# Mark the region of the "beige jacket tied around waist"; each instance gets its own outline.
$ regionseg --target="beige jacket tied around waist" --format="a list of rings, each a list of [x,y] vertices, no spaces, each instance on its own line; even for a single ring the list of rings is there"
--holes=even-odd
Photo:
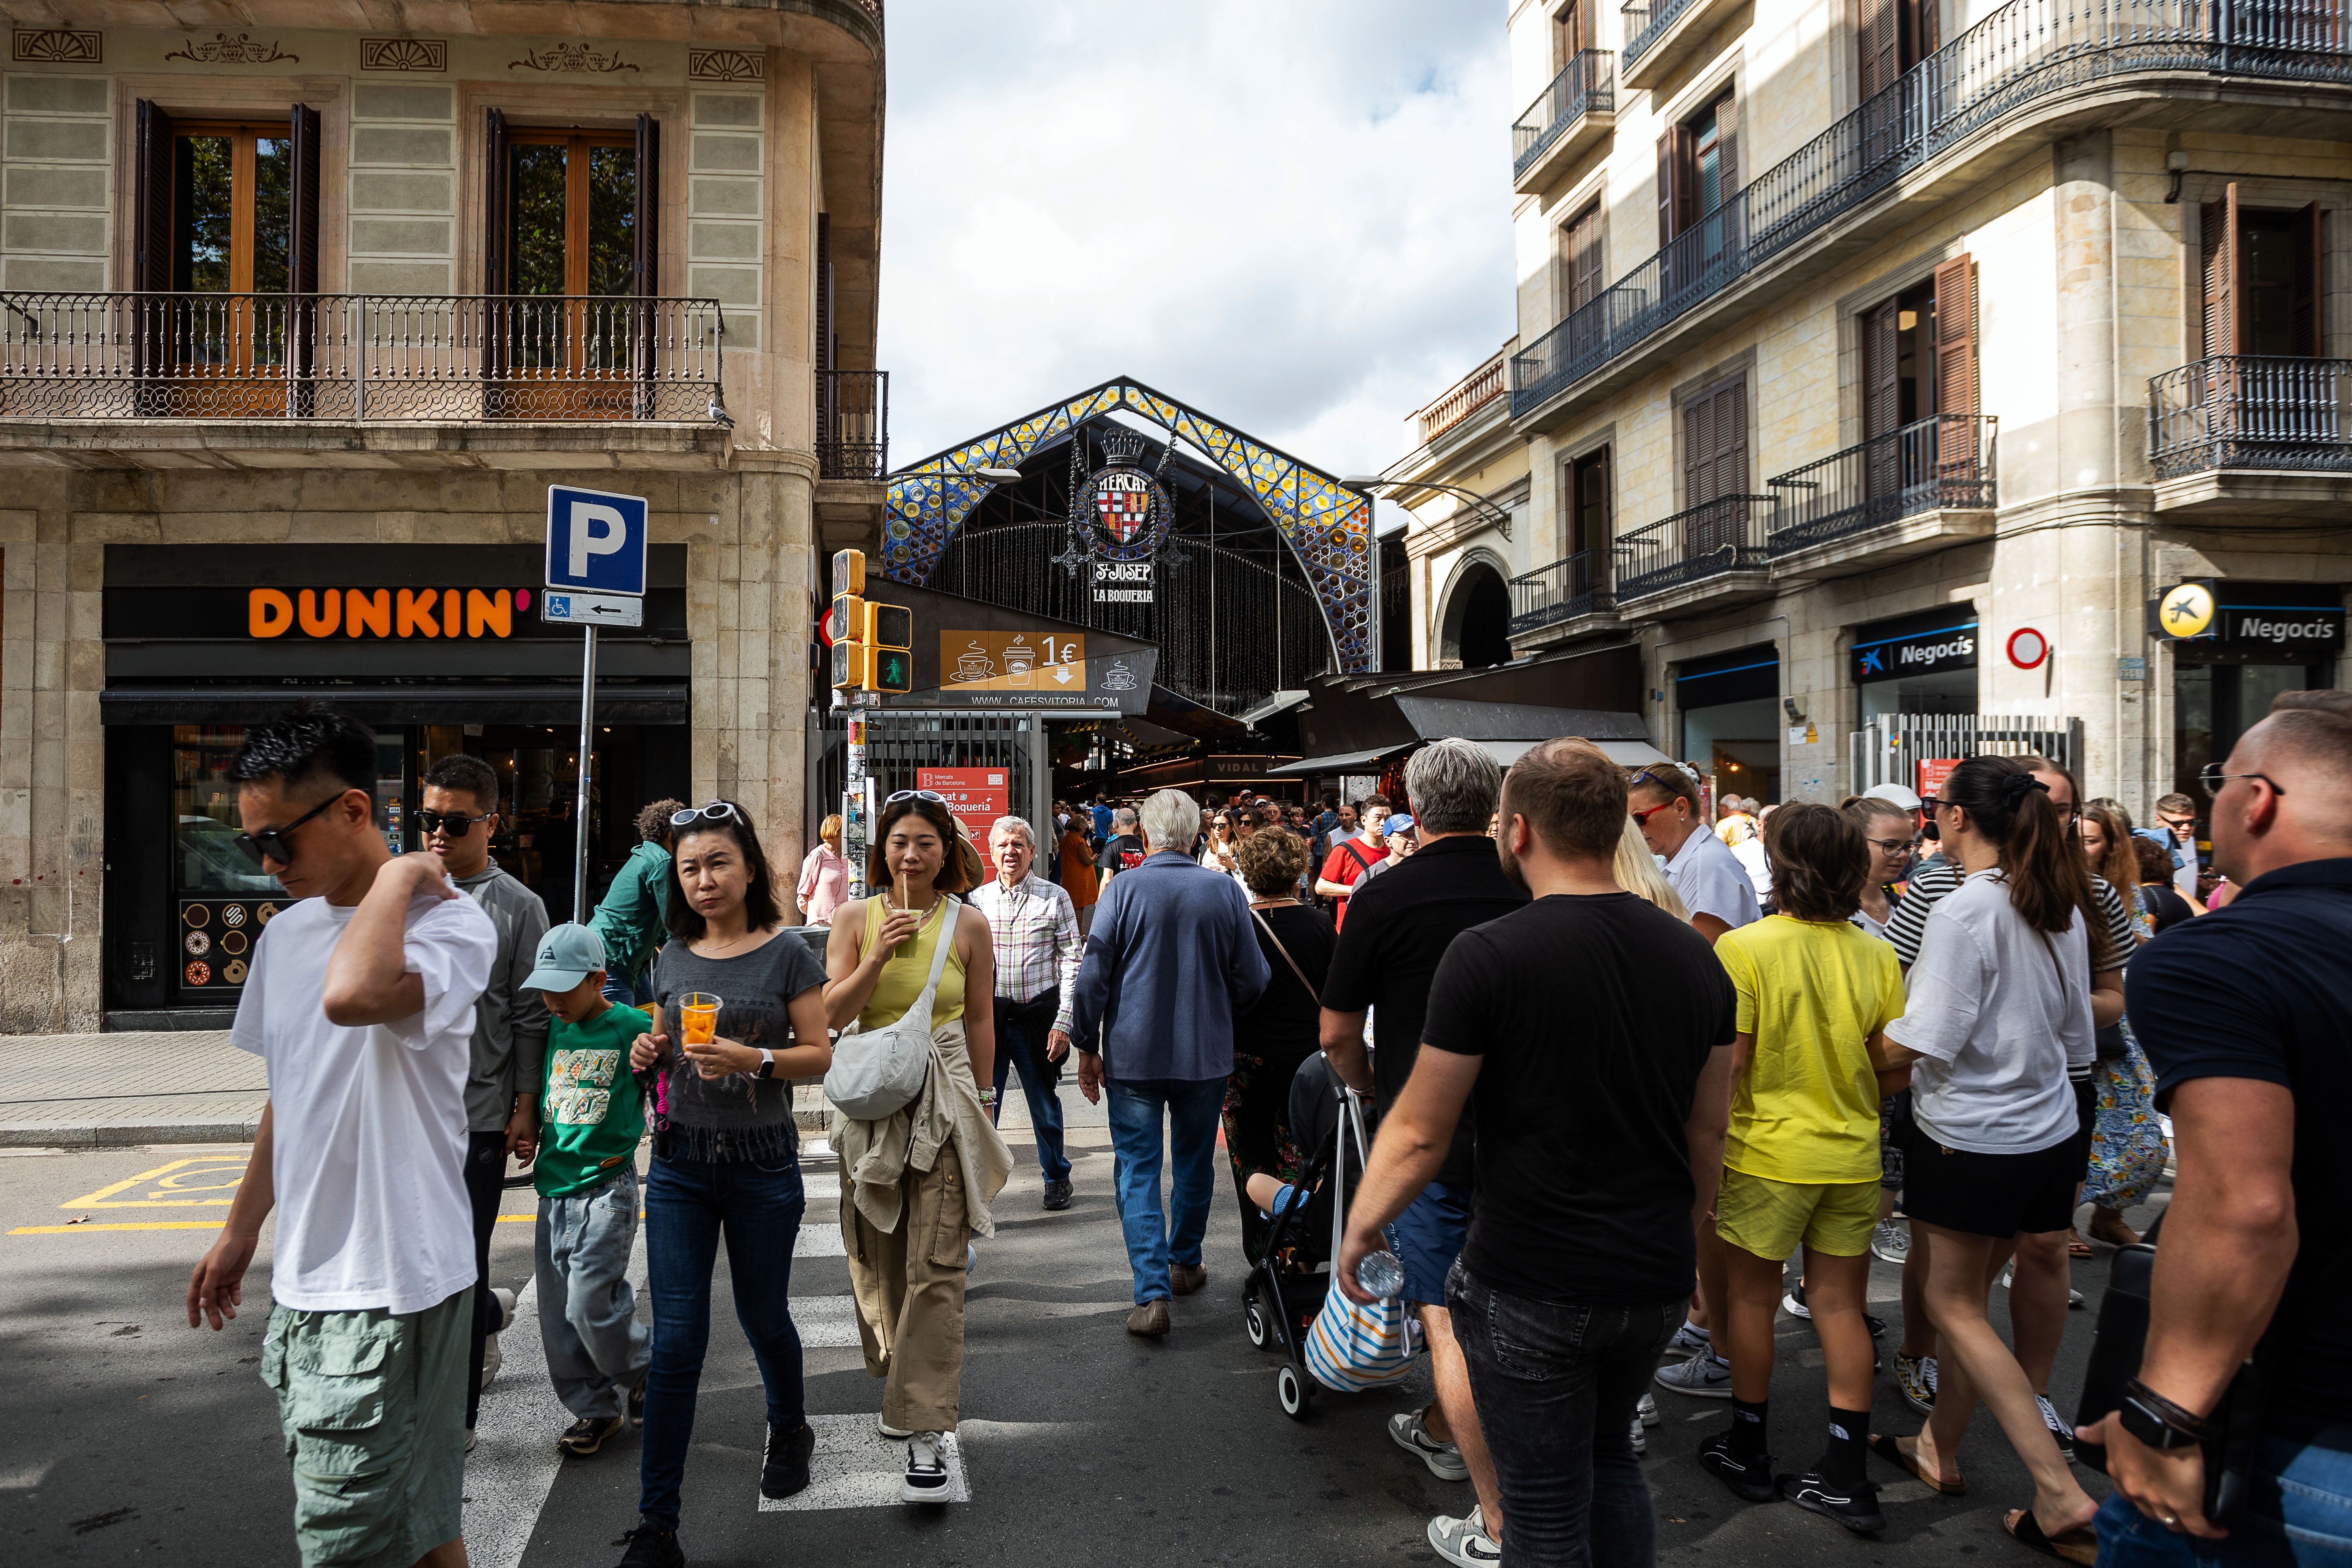
[[[961,1018],[942,1024],[932,1035],[931,1069],[916,1101],[887,1118],[872,1121],[852,1120],[835,1109],[831,1120],[831,1141],[852,1190],[856,1208],[878,1232],[893,1233],[901,1219],[903,1177],[908,1171],[927,1173],[934,1169],[942,1149],[951,1142],[961,1169],[971,1228],[977,1236],[992,1237],[994,1225],[988,1205],[1009,1180],[1012,1158],[982,1105],[970,1061]]]

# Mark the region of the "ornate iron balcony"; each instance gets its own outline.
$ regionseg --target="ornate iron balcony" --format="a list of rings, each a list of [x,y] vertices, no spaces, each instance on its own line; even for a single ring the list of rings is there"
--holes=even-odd
[[[716,300],[627,297],[0,292],[0,419],[270,418],[350,422],[458,421],[725,423],[720,385],[721,310]]]
[[[1622,606],[1638,598],[1717,575],[1742,571],[1763,571],[1767,565],[1766,533],[1776,499],[1767,495],[1729,495],[1707,501],[1620,537],[1616,542],[1616,602]]]
[[[1612,610],[1615,603],[1610,586],[1611,548],[1578,552],[1509,582],[1512,610],[1507,630],[1510,637],[1517,637],[1581,616]]]
[[[1514,124],[1514,176],[1524,174],[1570,124],[1587,113],[1613,110],[1614,55],[1607,51],[1587,50],[1579,53]]]
[[[2151,464],[2160,479],[2211,469],[2255,469],[2352,472],[2352,361],[2217,355],[2162,374],[2150,380],[2149,448]]]
[[[1990,509],[1996,502],[1991,439],[1998,421],[1990,416],[1937,415],[1848,448],[1767,481],[1780,499],[1767,542],[1773,558],[1929,511]]]
[[[1629,65],[1642,58],[1696,0],[1664,0],[1656,5],[1629,4],[1620,7],[1625,41],[1624,57]]]
[[[1747,276],[1790,253],[1840,218],[1892,189],[1902,176],[2010,110],[2116,75],[2155,70],[2200,71],[2294,81],[2352,82],[2352,32],[2343,0],[2011,0],[1771,169],[1761,172],[1713,212],[1512,359],[1513,416],[1526,414]],[[1628,63],[1676,12],[1661,7],[1625,47]]]
[[[888,372],[869,370],[818,370],[816,375],[817,452],[821,479],[879,480],[887,471]]]

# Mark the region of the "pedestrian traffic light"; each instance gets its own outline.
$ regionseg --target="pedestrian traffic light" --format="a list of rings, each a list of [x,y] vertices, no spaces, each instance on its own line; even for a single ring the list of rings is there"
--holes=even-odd
[[[912,656],[910,650],[903,648],[877,647],[867,650],[871,679],[866,689],[892,694],[905,694],[912,690]]]
[[[872,635],[866,639],[876,647],[906,651],[911,650],[913,644],[913,624],[911,608],[908,606],[874,603],[868,605],[870,613],[869,629]]]
[[[865,645],[837,640],[831,648],[831,685],[833,689],[845,691],[866,689],[869,650]]]
[[[844,595],[863,595],[866,576],[864,552],[853,549],[845,549],[836,552],[833,558],[832,579],[832,594],[836,598]]]
[[[834,598],[830,624],[834,642],[871,642],[866,632],[868,624],[867,603],[854,594],[841,594]]]

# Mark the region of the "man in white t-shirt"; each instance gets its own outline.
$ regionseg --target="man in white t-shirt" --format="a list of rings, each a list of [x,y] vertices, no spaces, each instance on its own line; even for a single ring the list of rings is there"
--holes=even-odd
[[[234,1317],[265,1217],[278,1210],[260,1376],[276,1393],[294,1472],[296,1535],[303,1562],[460,1568],[467,1349],[475,1275],[469,1205],[462,1178],[470,1035],[499,941],[488,916],[457,890],[430,851],[393,858],[374,820],[375,739],[365,727],[321,704],[303,703],[284,719],[252,729],[232,763],[247,849],[293,901],[260,931],[231,1040],[265,1058],[270,1090],[251,1159],[231,1205],[224,1233],[194,1268],[186,1303],[191,1327]]]
[[[1697,785],[1683,769],[1664,763],[1640,769],[1630,781],[1629,811],[1652,851],[1665,859],[1664,875],[1691,914],[1692,924],[1712,942],[1725,932],[1759,919],[1754,886],[1747,870],[1705,822]]]

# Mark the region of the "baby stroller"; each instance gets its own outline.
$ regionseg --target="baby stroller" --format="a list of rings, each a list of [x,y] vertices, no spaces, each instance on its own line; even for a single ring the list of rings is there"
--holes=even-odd
[[[1306,1196],[1285,1204],[1274,1217],[1264,1254],[1252,1271],[1244,1294],[1245,1328],[1254,1346],[1278,1350],[1285,1358],[1276,1378],[1277,1401],[1286,1415],[1303,1420],[1318,1384],[1307,1369],[1307,1339],[1331,1288],[1331,1270],[1344,1234],[1349,1191],[1361,1177],[1369,1155],[1364,1096],[1341,1085],[1320,1053],[1307,1058],[1294,1075],[1289,1093],[1289,1121],[1294,1135],[1309,1152],[1294,1189]]]

